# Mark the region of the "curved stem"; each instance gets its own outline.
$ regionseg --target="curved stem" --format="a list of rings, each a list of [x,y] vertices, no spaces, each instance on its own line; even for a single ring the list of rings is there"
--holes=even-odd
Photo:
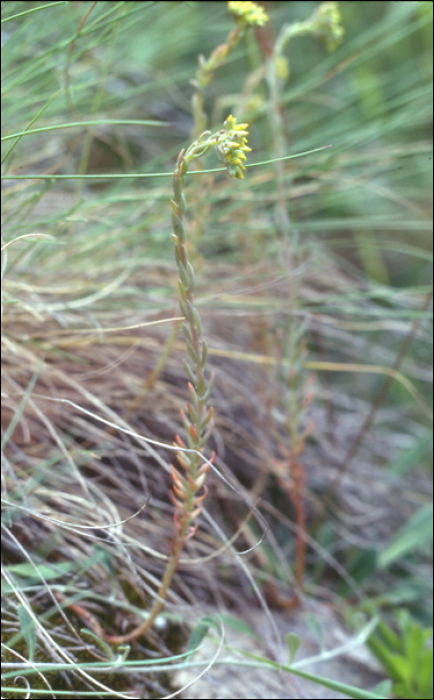
[[[200,317],[195,305],[195,273],[188,257],[184,219],[186,204],[183,187],[190,161],[203,155],[212,147],[216,146],[218,156],[226,165],[231,177],[242,178],[246,151],[251,150],[246,146],[247,124],[236,124],[236,120],[231,116],[224,122],[224,128],[212,135],[205,131],[186,151],[182,150],[178,157],[173,177],[173,187],[174,197],[171,201],[173,230],[172,236],[175,246],[175,255],[179,273],[178,283],[180,294],[179,301],[180,309],[185,321],[183,329],[188,352],[194,366],[184,363],[189,380],[188,387],[191,401],[186,406],[188,412],[181,411],[181,418],[187,435],[187,446],[177,434],[175,443],[183,450],[177,453],[178,469],[171,465],[173,485],[170,495],[175,507],[174,520],[175,532],[165,571],[155,601],[147,619],[127,634],[121,635],[109,635],[101,630],[100,634],[106,641],[116,644],[128,643],[144,635],[152,626],[163,607],[174,575],[178,566],[180,554],[186,541],[196,533],[197,523],[207,492],[205,477],[214,456],[203,463],[200,456],[211,434],[213,425],[213,408],[207,406],[213,383],[213,374],[207,383],[206,374],[207,346],[202,337],[202,326]]]

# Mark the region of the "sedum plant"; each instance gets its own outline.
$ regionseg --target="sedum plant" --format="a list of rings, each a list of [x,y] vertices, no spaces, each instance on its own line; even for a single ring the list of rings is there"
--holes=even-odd
[[[166,567],[153,608],[144,622],[127,634],[118,636],[101,633],[105,640],[117,644],[129,642],[142,636],[152,625],[162,609],[185,542],[194,535],[197,529],[197,521],[207,494],[205,483],[206,474],[213,459],[204,461],[202,452],[212,432],[213,424],[213,407],[208,405],[213,383],[213,375],[206,379],[207,345],[202,336],[201,320],[195,304],[195,273],[188,256],[186,231],[184,221],[186,202],[184,191],[184,180],[192,161],[205,155],[210,149],[215,148],[219,159],[224,164],[231,178],[244,178],[246,153],[252,149],[247,147],[247,124],[237,124],[237,120],[230,115],[226,120],[221,130],[213,134],[207,130],[185,150],[180,151],[173,176],[174,197],[171,201],[173,230],[172,236],[175,246],[175,255],[179,273],[180,310],[184,318],[183,330],[191,365],[184,360],[185,369],[189,380],[188,387],[191,401],[186,406],[187,411],[181,410],[181,417],[186,433],[187,445],[178,434],[175,442],[180,448],[177,457],[179,467],[171,466],[173,482],[171,497],[175,506],[174,521],[175,531]]]
[[[302,456],[306,440],[313,428],[312,422],[303,428],[307,409],[313,398],[312,378],[307,377],[304,369],[307,353],[305,343],[305,325],[297,320],[298,293],[301,273],[294,273],[299,262],[297,250],[299,239],[296,227],[291,221],[288,209],[288,187],[290,182],[282,159],[287,153],[285,102],[283,98],[283,88],[290,75],[290,65],[285,53],[291,40],[297,36],[311,35],[319,39],[330,53],[338,47],[344,35],[338,4],[331,1],[322,3],[305,21],[286,24],[282,27],[270,52],[265,57],[265,75],[270,101],[269,119],[273,154],[275,162],[277,204],[276,209],[276,219],[280,236],[281,249],[280,262],[282,269],[288,280],[288,314],[283,327],[277,334],[278,379],[282,389],[282,405],[285,416],[284,422],[287,438],[283,443],[278,430],[274,430],[278,444],[279,458],[273,461],[273,472],[281,488],[285,490],[294,505],[295,519],[297,525],[294,576],[298,589],[293,602],[296,603],[303,588],[306,547],[306,516],[304,499],[306,476]]]
[[[197,140],[207,127],[207,116],[204,110],[204,93],[216,70],[223,65],[228,57],[238,44],[249,28],[261,27],[268,21],[268,17],[262,7],[251,1],[228,1],[227,7],[236,25],[230,32],[223,43],[217,46],[208,58],[200,54],[198,67],[195,77],[191,82],[194,88],[192,99],[192,110],[193,120],[192,139]],[[209,183],[204,182],[204,187],[198,191],[193,216],[195,226],[189,237],[190,260],[195,263],[197,256],[197,249],[204,231],[204,213]],[[174,345],[180,327],[176,322],[158,363],[148,378],[142,391],[131,405],[129,411],[133,413],[143,400],[150,388],[154,384],[166,363]],[[199,160],[196,164],[196,169],[200,169]],[[199,159],[199,155],[194,157]]]
[[[261,27],[268,21],[268,17],[262,7],[253,2],[237,2],[231,1],[226,4],[236,27],[230,31],[224,42],[217,46],[207,59],[201,54],[198,61],[198,67],[195,77],[191,82],[194,88],[192,99],[192,113],[194,123],[192,133],[192,140],[197,139],[207,127],[208,118],[204,110],[204,101],[205,91],[213,77],[216,70],[224,64],[229,56],[250,29]],[[194,215],[195,227],[190,235],[190,255],[194,262],[198,246],[204,232],[204,212],[208,198],[207,193],[212,177],[204,179],[204,187],[199,190],[196,198]],[[196,170],[200,169],[200,163],[196,162]]]

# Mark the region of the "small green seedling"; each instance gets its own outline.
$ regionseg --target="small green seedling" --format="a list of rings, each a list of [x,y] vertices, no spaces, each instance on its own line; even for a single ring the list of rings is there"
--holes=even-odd
[[[400,698],[424,700],[433,698],[433,667],[432,628],[424,628],[405,611],[401,611],[396,617],[398,631],[396,632],[387,624],[380,622],[376,629],[367,642],[370,649],[393,681],[393,692],[396,698]]]

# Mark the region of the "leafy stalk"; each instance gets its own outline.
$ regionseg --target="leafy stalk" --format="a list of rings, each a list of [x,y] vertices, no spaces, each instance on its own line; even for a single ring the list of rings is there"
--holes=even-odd
[[[187,446],[178,434],[175,443],[183,450],[177,453],[178,469],[171,465],[173,485],[170,495],[175,507],[174,520],[175,532],[169,557],[156,599],[147,619],[128,634],[118,636],[103,634],[105,640],[116,644],[127,643],[142,636],[149,630],[162,609],[185,542],[197,532],[197,521],[207,494],[205,483],[206,474],[214,455],[206,463],[200,456],[213,430],[213,408],[208,406],[214,379],[213,375],[206,379],[207,345],[202,336],[202,323],[195,304],[195,279],[194,270],[188,256],[186,227],[183,221],[187,203],[183,192],[184,182],[191,161],[202,156],[215,146],[218,157],[225,165],[231,178],[243,178],[245,154],[252,149],[247,147],[247,124],[237,124],[233,117],[229,116],[224,123],[224,128],[214,134],[206,130],[186,151],[182,150],[178,157],[173,177],[174,197],[171,201],[173,231],[172,236],[175,246],[175,255],[179,273],[180,309],[184,317],[183,332],[192,366],[184,360],[184,364],[189,381],[188,386],[191,401],[186,406],[187,411],[181,410],[181,417],[186,433]]]

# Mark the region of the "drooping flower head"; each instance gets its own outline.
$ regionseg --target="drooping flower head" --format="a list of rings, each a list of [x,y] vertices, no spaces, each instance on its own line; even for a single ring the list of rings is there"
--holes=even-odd
[[[322,3],[313,15],[312,29],[317,36],[325,43],[327,51],[334,51],[342,41],[345,31],[341,24],[341,17],[337,2],[331,1]]]
[[[229,11],[233,16],[235,20],[240,27],[249,26],[262,26],[267,22],[268,17],[263,8],[253,1],[229,1],[228,4]]]
[[[217,134],[217,153],[219,158],[225,165],[229,174],[232,178],[244,178],[243,171],[245,168],[244,161],[247,159],[245,154],[252,150],[247,146],[248,124],[237,124],[234,117],[231,114],[224,123],[224,128]]]

